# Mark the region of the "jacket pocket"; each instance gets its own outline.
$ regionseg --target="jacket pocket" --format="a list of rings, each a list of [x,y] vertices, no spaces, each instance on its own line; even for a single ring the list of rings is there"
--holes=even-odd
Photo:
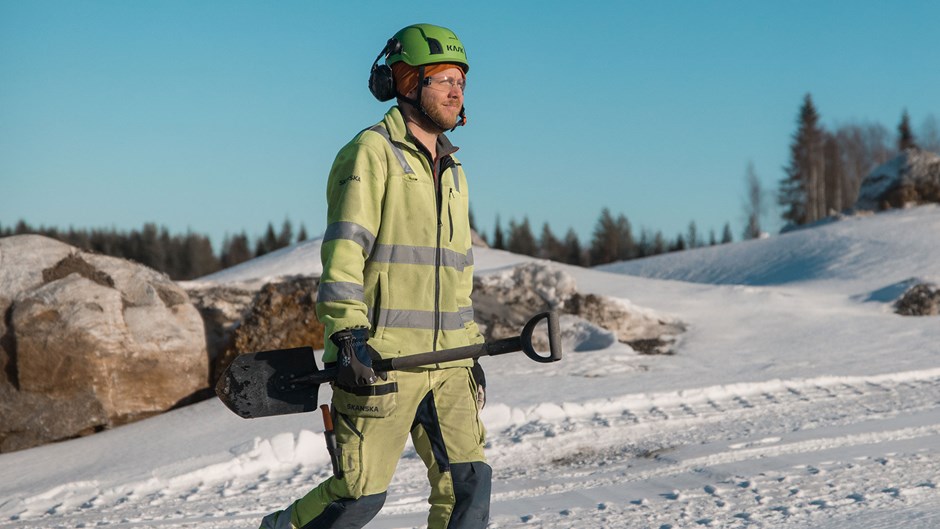
[[[370,320],[372,331],[372,336],[377,339],[381,339],[387,324],[387,315],[382,307],[383,302],[387,308],[390,304],[389,295],[387,290],[388,286],[388,277],[386,272],[378,272],[376,279],[377,284],[376,286]]]

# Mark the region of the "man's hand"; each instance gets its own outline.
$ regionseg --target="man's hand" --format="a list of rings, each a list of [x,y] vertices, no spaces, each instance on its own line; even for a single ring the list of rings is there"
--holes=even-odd
[[[372,367],[372,358],[379,358],[379,354],[367,343],[369,332],[364,328],[355,328],[339,331],[330,336],[330,340],[338,347],[337,360],[337,373],[336,382],[339,386],[352,387],[371,385],[378,379]]]

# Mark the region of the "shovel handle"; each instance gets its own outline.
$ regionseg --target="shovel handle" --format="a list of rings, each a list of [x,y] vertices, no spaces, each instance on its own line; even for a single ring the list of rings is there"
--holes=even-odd
[[[557,313],[549,311],[535,315],[525,324],[519,336],[478,344],[393,358],[375,360],[372,366],[375,372],[401,370],[466,359],[477,358],[484,356],[493,356],[522,351],[531,359],[540,363],[548,363],[561,360],[562,354],[559,325]],[[331,367],[310,374],[292,378],[285,382],[293,384],[320,384],[335,380],[337,368]],[[532,335],[537,325],[547,319],[548,327],[549,350],[545,355],[536,351],[532,341]]]

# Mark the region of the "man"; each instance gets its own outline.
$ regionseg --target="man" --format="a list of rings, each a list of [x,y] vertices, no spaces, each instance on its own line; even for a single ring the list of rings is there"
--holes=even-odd
[[[488,522],[491,473],[483,455],[484,435],[477,402],[482,383],[473,377],[473,360],[454,361],[412,370],[374,373],[371,360],[464,346],[484,341],[473,319],[471,298],[473,268],[466,177],[445,132],[465,123],[463,104],[469,66],[463,46],[450,29],[420,23],[400,30],[388,43],[372,66],[369,88],[380,101],[398,99],[380,123],[361,132],[337,154],[327,185],[328,224],[321,251],[323,273],[318,292],[317,312],[329,337],[323,361],[339,368],[333,388],[332,410],[338,447],[336,473],[303,498],[264,519],[261,528],[360,528],[370,521],[384,505],[387,488],[409,435],[427,468],[431,489],[428,525],[431,529],[484,528]],[[377,64],[384,54],[386,65]]]

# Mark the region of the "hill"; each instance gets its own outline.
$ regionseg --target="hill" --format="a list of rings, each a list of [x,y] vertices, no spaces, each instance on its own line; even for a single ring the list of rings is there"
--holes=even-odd
[[[565,266],[583,290],[621,298],[678,318],[690,325],[673,356],[645,356],[622,344],[587,352],[567,352],[563,362],[537,367],[521,356],[484,359],[489,381],[489,402],[482,415],[489,431],[488,456],[495,472],[491,526],[503,528],[739,527],[812,528],[886,527],[929,528],[940,526],[940,326],[936,317],[902,317],[893,313],[892,302],[913,279],[936,281],[940,276],[940,207],[926,206],[871,216],[849,218],[767,239],[673,254],[590,269]],[[203,529],[254,527],[261,515],[298,497],[330,471],[317,414],[242,421],[213,399],[152,419],[80,439],[0,456],[0,528],[89,527],[103,525],[126,528],[174,526]],[[425,469],[411,448],[404,455],[384,510],[368,527],[385,529],[423,526],[426,507]],[[288,273],[287,260],[297,257],[304,267],[315,255],[313,242],[240,267],[237,280]],[[488,273],[530,259],[489,249],[475,253],[479,274]],[[231,273],[200,279],[204,281],[231,280]]]

